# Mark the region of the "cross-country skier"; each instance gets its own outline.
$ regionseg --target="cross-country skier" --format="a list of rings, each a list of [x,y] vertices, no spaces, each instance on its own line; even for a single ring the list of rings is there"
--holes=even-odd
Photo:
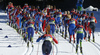
[[[81,14],[82,18],[82,23],[83,27],[86,27],[87,26],[85,21],[87,20],[86,10],[85,12],[84,10],[82,16]],[[87,32],[85,32],[85,38],[87,36]]]
[[[92,32],[93,38],[93,42],[95,42],[95,38],[94,34],[95,28],[95,23],[97,23],[97,21],[95,17],[94,18],[94,13],[91,13],[91,16],[89,17],[88,28],[89,32],[88,41],[90,41],[91,32]]]
[[[50,27],[50,34],[54,36],[55,28],[55,17],[54,19],[53,14],[51,14],[51,16],[47,22],[48,22],[47,26],[49,23]]]
[[[27,3],[23,5],[25,6],[22,8],[27,10],[29,7]]]
[[[58,42],[49,32],[49,28],[46,33],[46,34],[43,35],[38,38],[36,42],[39,42],[41,39],[44,40],[42,46],[42,51],[43,55],[50,55],[50,53],[52,49],[52,44],[51,43],[55,44],[52,42],[54,41],[57,45],[58,43]]]
[[[55,11],[56,18],[55,16],[56,22],[56,31],[58,34],[59,29],[61,25],[61,22],[62,14],[63,13],[59,12],[58,8],[56,12]]]
[[[29,48],[29,40],[32,44],[33,42],[34,30],[34,22],[32,18],[30,18],[30,19],[27,23],[27,31],[28,37],[26,36],[28,39],[27,45]],[[33,45],[32,46],[33,48]]]
[[[76,54],[78,50],[78,47],[80,41],[80,51],[82,54],[82,41],[84,36],[83,32],[84,34],[84,26],[83,28],[82,23],[83,22],[79,21],[77,27],[76,25],[75,32],[77,33],[76,36],[76,42],[77,40],[76,49]]]
[[[12,21],[14,13],[14,7],[12,2],[9,2],[8,7],[7,5],[7,9],[8,13],[7,11],[8,15],[8,19],[9,17],[8,21],[9,19],[9,26],[11,24],[12,27]]]
[[[67,19],[67,12],[66,10],[62,16],[62,25],[63,23],[62,27],[62,31],[61,34],[62,32],[62,37],[64,37],[64,26],[66,31],[67,30],[66,27],[68,25],[66,21]],[[66,35],[66,34],[65,33],[65,35]]]
[[[75,34],[74,30],[77,24],[77,20],[73,18],[73,14],[71,18],[67,23],[69,24],[69,30],[68,28],[70,37],[69,39],[69,43],[71,43],[71,40],[73,34],[73,43],[75,43]]]
[[[87,13],[87,15],[84,21],[84,26],[86,27],[84,27],[86,32],[85,33],[84,39],[86,39],[88,32],[88,25],[89,13]]]
[[[67,11],[67,17],[65,17],[65,39],[66,39],[68,32],[68,23],[67,23],[71,18],[70,11]]]

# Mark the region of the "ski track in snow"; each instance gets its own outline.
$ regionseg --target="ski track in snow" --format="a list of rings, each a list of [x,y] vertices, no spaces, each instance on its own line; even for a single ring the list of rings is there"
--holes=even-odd
[[[27,48],[27,44],[23,41],[22,37],[16,32],[16,30],[6,24],[6,14],[4,13],[0,13],[0,28],[4,29],[2,30],[0,30],[0,55],[37,55],[38,52],[38,55],[42,55],[42,51],[41,48],[42,50],[42,45],[43,41],[40,41],[38,46],[38,43],[36,43],[36,38],[37,40],[38,36],[41,36],[38,34],[34,34],[34,39],[33,37],[34,41],[33,39],[34,43],[33,42],[34,47],[32,48],[30,43],[30,46],[29,48]],[[51,46],[55,49],[52,49],[51,54],[49,55],[100,55],[100,30],[99,26],[97,26],[95,34],[95,39],[96,39],[95,43],[91,41],[90,42],[86,41],[83,40],[83,44],[82,42],[83,48],[83,54],[80,53],[80,49],[78,47],[78,53],[75,53],[76,44],[70,43],[69,44],[69,39],[67,38],[68,39],[64,39],[63,36],[62,38],[60,33],[57,34],[56,32],[55,36],[58,41],[59,44],[55,44]],[[11,48],[6,46],[10,45],[12,46]],[[7,34],[8,38],[4,38]],[[99,19],[98,17],[97,22]],[[99,21],[98,23],[100,23]]]

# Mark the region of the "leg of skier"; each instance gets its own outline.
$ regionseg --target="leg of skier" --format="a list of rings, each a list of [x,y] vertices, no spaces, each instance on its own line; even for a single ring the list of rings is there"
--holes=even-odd
[[[32,48],[33,46],[33,40],[34,32],[34,28],[31,27],[31,39],[30,40],[32,44]]]
[[[89,33],[88,37],[88,41],[90,41],[91,32],[91,28],[89,26],[88,28]]]
[[[67,36],[67,26],[65,26],[65,40]]]
[[[82,50],[82,45],[83,35],[84,37],[83,33],[81,33],[80,38],[80,52],[83,53]]]
[[[94,26],[91,28],[92,30],[93,42],[95,42],[95,35],[94,37],[95,26]]]
[[[72,31],[69,27],[69,35],[70,35],[69,39],[69,43],[71,43],[72,33]]]
[[[50,33],[52,36],[52,31],[53,27],[52,29],[52,24],[50,24]]]
[[[73,30],[73,43],[75,43],[75,34]]]
[[[29,47],[29,42],[31,39],[31,29],[30,26],[27,30],[28,34],[28,38],[27,47]]]
[[[77,41],[76,46],[76,54],[78,50],[79,40],[79,34],[77,34],[76,41]]]
[[[62,32],[62,37],[64,37],[64,31],[65,27],[64,20],[62,20],[62,30],[61,34]]]
[[[83,53],[82,50],[82,46],[83,34],[81,34],[80,45],[80,52]]]
[[[53,23],[52,28],[52,34],[54,37],[55,29],[55,25]]]

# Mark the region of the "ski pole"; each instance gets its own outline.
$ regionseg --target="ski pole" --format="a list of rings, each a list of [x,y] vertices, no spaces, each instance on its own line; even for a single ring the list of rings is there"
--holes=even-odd
[[[38,44],[37,55],[38,55],[39,47],[39,42]]]
[[[54,55],[54,42],[53,44],[53,55]]]

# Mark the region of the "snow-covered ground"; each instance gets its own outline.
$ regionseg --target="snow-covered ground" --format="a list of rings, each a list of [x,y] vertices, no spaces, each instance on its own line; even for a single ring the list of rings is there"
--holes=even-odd
[[[0,12],[0,28],[2,28],[2,30],[0,30],[0,55],[42,55],[42,50],[41,46],[42,48],[42,43],[43,41],[38,42],[40,43],[36,43],[36,39],[37,39],[39,35],[37,34],[34,35],[34,41],[33,45],[34,43],[34,48],[31,47],[27,48],[26,46],[27,44],[23,41],[21,36],[16,32],[16,30],[6,24],[6,13]],[[78,54],[75,53],[75,49],[76,45],[72,43],[71,45],[68,41],[68,37],[66,40],[59,35],[61,34],[55,34],[56,39],[58,40],[59,44],[57,44],[53,45],[53,47],[52,51],[50,55],[96,55],[100,55],[100,24],[99,26],[100,22],[100,17],[99,19],[100,12],[94,12],[95,16],[97,19],[98,23],[96,25],[95,40],[96,40],[94,44],[92,41],[90,42],[83,40],[83,45],[82,43],[83,47],[83,54],[80,54],[80,51],[78,51]],[[5,38],[5,36],[8,36],[8,38]],[[8,47],[10,45],[13,47]],[[91,13],[90,11],[89,13]],[[91,38],[92,40],[92,37]]]

